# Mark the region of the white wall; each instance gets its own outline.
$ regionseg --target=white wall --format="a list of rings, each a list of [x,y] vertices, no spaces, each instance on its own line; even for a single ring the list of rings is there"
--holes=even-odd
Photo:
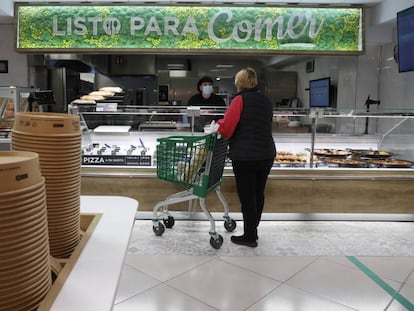
[[[26,87],[29,86],[28,77],[27,58],[27,54],[20,54],[16,52],[14,48],[15,40],[15,28],[14,24],[0,24],[0,60],[8,60],[8,74],[0,73],[0,86],[11,86],[9,85]]]

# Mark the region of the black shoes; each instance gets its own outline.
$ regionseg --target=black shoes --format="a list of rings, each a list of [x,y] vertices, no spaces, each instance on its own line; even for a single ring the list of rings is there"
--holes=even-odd
[[[257,242],[255,241],[250,241],[245,238],[246,237],[242,235],[240,236],[231,236],[231,241],[236,244],[251,247],[257,247]]]

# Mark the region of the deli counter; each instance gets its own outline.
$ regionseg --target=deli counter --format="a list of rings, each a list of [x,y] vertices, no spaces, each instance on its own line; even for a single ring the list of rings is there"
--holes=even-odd
[[[267,183],[265,212],[278,213],[298,213],[302,215],[332,214],[339,215],[351,215],[383,214],[390,215],[413,214],[414,187],[414,142],[412,138],[414,129],[414,114],[404,111],[374,113],[326,110],[275,111],[273,125],[275,142],[278,153]],[[174,193],[183,190],[182,186],[158,179],[156,173],[156,151],[157,139],[173,135],[197,135],[193,124],[201,119],[207,125],[210,120],[221,117],[224,112],[212,107],[194,111],[184,107],[162,107],[154,106],[112,111],[97,111],[93,108],[75,107],[71,111],[79,114],[84,125],[83,140],[82,195],[98,195],[105,194],[129,196],[140,201],[140,211],[151,211],[156,203]],[[230,159],[225,165],[221,189],[233,213],[240,210]],[[211,212],[222,212],[223,208],[215,195],[208,194],[206,201]],[[172,210],[188,210],[188,204],[177,204]]]

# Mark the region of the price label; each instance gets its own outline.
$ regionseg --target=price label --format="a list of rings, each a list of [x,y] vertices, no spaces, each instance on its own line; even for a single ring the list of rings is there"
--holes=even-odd
[[[93,166],[151,166],[152,161],[152,157],[149,155],[132,156],[124,155],[126,156],[108,155],[82,155],[82,165]]]

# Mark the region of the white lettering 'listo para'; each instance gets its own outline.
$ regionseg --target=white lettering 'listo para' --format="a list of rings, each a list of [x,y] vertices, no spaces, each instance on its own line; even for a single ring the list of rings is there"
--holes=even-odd
[[[324,23],[323,17],[319,22],[312,17],[312,13],[309,9],[303,14],[299,14],[295,13],[288,17],[280,16],[269,17],[263,20],[259,18],[253,22],[246,19],[232,24],[233,16],[232,10],[222,10],[213,15],[209,21],[207,28],[208,37],[218,43],[224,43],[230,40],[238,42],[245,42],[252,38],[256,41],[264,39],[268,41],[274,38],[281,39],[289,38],[292,39],[298,39],[306,34],[313,40],[320,32]],[[57,16],[53,16],[53,35],[60,36],[75,34],[81,36],[85,35],[90,32],[96,37],[100,28],[108,35],[115,35],[119,33],[122,27],[120,20],[114,17],[110,17],[105,19],[101,17],[78,17],[65,19],[65,25],[59,25]],[[166,35],[178,36],[193,33],[199,37],[199,31],[194,17],[187,17],[187,18],[180,32],[180,18],[172,16],[165,16],[163,21],[158,21],[153,15],[147,22],[143,17],[135,16],[130,18],[130,34],[134,36],[137,31],[144,31],[143,34],[147,36],[154,33],[159,36]],[[229,27],[228,34],[226,37],[218,35],[214,31],[216,23],[220,19],[222,24],[221,27]]]
[[[144,34],[146,36],[151,32],[155,32],[156,34],[161,36],[161,30],[158,24],[157,20],[153,15],[149,20],[146,28]]]
[[[84,18],[86,17],[67,18],[65,19],[66,23],[66,29],[59,29],[58,22],[58,17],[54,15],[52,24],[53,28],[53,35],[72,35],[72,31],[76,35],[86,35],[88,32],[88,27],[87,23],[90,23],[92,27],[92,32],[93,36],[97,36],[99,27],[102,22],[102,28],[105,33],[109,35],[114,35],[119,33],[121,29],[121,25],[120,21],[116,18],[110,17],[104,20],[100,17],[92,17]]]
[[[141,17],[131,17],[130,22],[130,33],[131,35],[135,35],[135,32],[144,28],[145,22],[143,18]]]
[[[177,29],[179,24],[179,20],[177,17],[173,17],[167,16],[164,20],[164,34],[167,35],[171,31],[173,35],[179,36],[179,33]]]
[[[119,33],[121,29],[121,25],[120,21],[116,18],[112,17],[105,19],[103,23],[103,29],[107,35],[115,35]]]
[[[193,33],[198,36],[199,34],[198,27],[197,29],[196,23],[192,17],[189,17],[186,21],[185,25],[184,26],[181,34],[184,35],[187,33]]]

